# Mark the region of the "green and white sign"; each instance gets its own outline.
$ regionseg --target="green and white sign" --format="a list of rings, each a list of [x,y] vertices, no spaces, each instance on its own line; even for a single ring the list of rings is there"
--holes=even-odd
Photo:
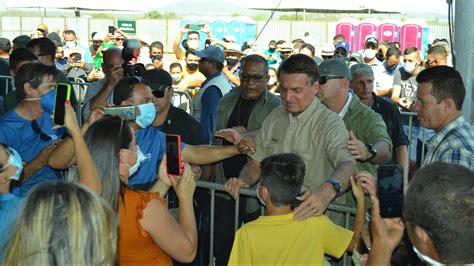
[[[134,20],[117,20],[117,24],[119,29],[128,34],[136,34],[136,21]]]

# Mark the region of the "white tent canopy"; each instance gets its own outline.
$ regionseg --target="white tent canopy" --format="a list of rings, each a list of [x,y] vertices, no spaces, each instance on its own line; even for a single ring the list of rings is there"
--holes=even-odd
[[[5,4],[5,8],[25,8],[68,9],[86,10],[123,11],[137,11],[141,12],[149,10],[151,2],[146,0],[135,0],[131,1],[115,0],[69,0],[53,1],[49,0],[45,1],[31,0],[7,0]],[[157,4],[153,2],[153,7],[157,7]]]
[[[334,1],[322,0],[301,0],[297,1],[293,0],[281,0],[281,4],[279,5],[280,0],[261,0],[257,1],[253,1],[247,4],[246,7],[251,9],[268,10],[273,10],[278,6],[278,11],[301,12],[310,12],[333,13],[406,13],[406,11],[402,9],[400,5],[392,1],[368,0],[338,0]]]

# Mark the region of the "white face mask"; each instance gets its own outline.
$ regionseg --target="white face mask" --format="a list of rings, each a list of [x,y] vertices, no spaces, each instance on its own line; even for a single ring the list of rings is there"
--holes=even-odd
[[[175,81],[180,81],[182,76],[182,75],[181,73],[177,73],[175,74],[171,74],[172,80]]]
[[[419,251],[417,249],[414,245],[413,248],[413,249],[415,253],[416,253],[420,260],[421,260],[431,265],[437,266],[440,265],[446,265],[444,264],[439,262],[423,254]]]
[[[277,80],[274,78],[270,78],[267,83],[267,85],[271,86],[275,84],[276,84]]]
[[[376,50],[369,49],[365,49],[364,52],[365,59],[366,58],[370,60],[374,58],[377,52]]]
[[[261,197],[259,194],[260,186],[260,182],[257,187],[257,197],[262,205],[266,207],[266,203],[265,202]]]
[[[199,40],[188,40],[187,45],[188,43],[188,48],[193,49],[195,50],[199,48],[200,42]]]
[[[76,42],[74,41],[66,41],[65,43],[68,48],[72,48],[76,47]]]
[[[414,63],[408,62],[404,64],[403,67],[406,72],[410,74],[412,74],[416,67],[416,63]]]
[[[145,156],[144,155],[141,151],[138,145],[136,145],[137,147],[137,152],[136,150],[137,157],[136,162],[132,165],[131,166],[127,164],[125,164],[129,167],[128,169],[129,173],[129,177],[131,176],[138,171],[138,169],[142,161],[143,162],[145,160]]]

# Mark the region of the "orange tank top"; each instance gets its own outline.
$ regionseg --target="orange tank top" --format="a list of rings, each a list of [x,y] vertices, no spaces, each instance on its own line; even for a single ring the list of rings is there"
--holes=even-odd
[[[154,241],[148,233],[141,227],[140,222],[143,216],[143,212],[150,200],[155,199],[159,200],[164,204],[166,199],[160,198],[159,193],[152,193],[136,191],[129,188],[125,188],[124,200],[120,199],[119,208],[119,217],[120,221],[119,230],[119,253],[118,265],[142,265],[146,264],[161,265],[172,265],[172,261],[170,257],[156,245]]]

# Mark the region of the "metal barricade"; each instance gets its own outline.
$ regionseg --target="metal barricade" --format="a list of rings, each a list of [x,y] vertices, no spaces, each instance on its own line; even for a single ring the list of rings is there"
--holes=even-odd
[[[175,90],[173,94],[172,104],[176,107],[184,110],[191,115],[193,114],[193,99],[188,92],[183,92],[177,91]]]
[[[0,92],[0,95],[6,95],[12,91],[14,90],[14,85],[13,87],[14,82],[14,78],[10,76],[0,75],[0,84],[5,87],[2,87],[5,91]]]
[[[70,83],[73,87],[78,104],[77,117],[80,126],[81,124],[82,126],[82,110],[85,103],[85,96],[87,91],[87,87],[91,84],[86,82],[82,79],[80,78],[72,78],[70,79]]]
[[[412,131],[413,125],[413,121],[414,117],[416,117],[419,115],[415,112],[408,112],[402,111],[400,112],[401,116],[408,116],[409,121],[408,124],[408,140],[409,138],[408,153],[410,148],[411,142]],[[421,156],[421,162],[423,162],[425,154],[426,144],[427,143],[423,141],[422,143]],[[424,140],[424,136],[423,134],[423,138]],[[424,135],[424,130],[423,133]]]
[[[225,192],[224,185],[218,183],[196,180],[197,187],[202,188],[209,189],[211,197],[210,210],[210,222],[209,255],[209,259],[210,265],[214,265],[214,227],[215,203],[216,191]],[[355,216],[356,208],[345,205],[337,203],[332,203],[328,206],[328,210],[339,213],[343,213],[345,216],[345,228],[349,229],[350,215]],[[237,231],[239,227],[239,200],[235,200],[235,211],[234,230]],[[256,190],[249,189],[245,189],[241,188],[239,191],[239,195],[244,195],[249,196],[253,198],[257,198]],[[347,256],[345,253],[343,260],[344,265],[347,265]],[[261,207],[262,215],[265,208]]]

